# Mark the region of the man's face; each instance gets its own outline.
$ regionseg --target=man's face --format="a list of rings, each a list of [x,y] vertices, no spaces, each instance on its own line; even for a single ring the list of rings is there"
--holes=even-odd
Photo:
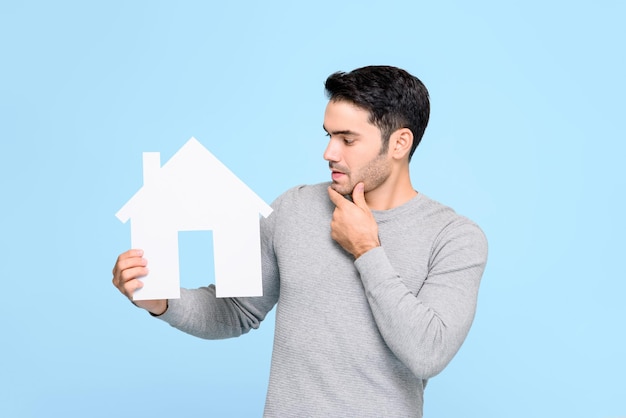
[[[364,181],[365,193],[376,189],[387,180],[391,172],[391,160],[388,156],[387,150],[381,154],[382,141],[380,129],[369,122],[369,112],[358,107],[347,101],[330,101],[326,108],[324,120],[324,128],[330,138],[328,145],[324,153],[324,159],[328,161],[332,174],[332,188],[339,193],[345,195],[351,194],[356,184]]]

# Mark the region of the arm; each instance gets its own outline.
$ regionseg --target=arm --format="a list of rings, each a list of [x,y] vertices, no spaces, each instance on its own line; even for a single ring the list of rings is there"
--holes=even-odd
[[[448,225],[434,249],[428,274],[422,287],[416,295],[411,293],[390,263],[383,246],[370,250],[354,262],[360,273],[369,303],[379,330],[391,350],[416,376],[426,379],[440,373],[454,356],[467,336],[475,313],[479,283],[486,263],[487,243],[482,231],[471,223]]]
[[[357,185],[353,193],[353,204],[329,188],[329,195],[336,206],[331,225],[332,236],[342,247],[353,255],[378,329],[390,349],[416,376],[426,379],[439,373],[455,355],[467,335],[474,316],[479,283],[486,263],[487,243],[482,231],[470,221],[460,218],[446,226],[440,233],[433,245],[429,262],[429,268],[421,289],[415,294],[411,292],[390,262],[385,250],[385,245],[378,240],[378,227],[363,197],[363,188]]]
[[[263,296],[259,297],[239,298],[217,298],[214,285],[193,289],[187,289],[181,288],[181,298],[169,300],[169,307],[165,313],[158,317],[174,327],[182,331],[201,338],[210,339],[219,339],[237,337],[259,327],[261,322],[277,302],[279,290],[279,279],[271,241],[271,236],[264,225],[262,219],[262,242]]]

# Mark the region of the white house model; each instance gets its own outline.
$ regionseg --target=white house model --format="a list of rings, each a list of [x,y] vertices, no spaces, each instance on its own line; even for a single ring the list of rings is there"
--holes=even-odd
[[[201,144],[193,137],[161,168],[159,152],[143,153],[143,186],[116,214],[117,218],[125,224],[131,218],[131,246],[144,250],[144,256],[148,261],[149,274],[141,279],[145,285],[132,296],[134,300],[180,298],[178,231],[212,230],[213,239],[216,293],[218,297],[231,297],[262,296],[262,287],[259,214],[266,217],[272,212],[271,208]]]

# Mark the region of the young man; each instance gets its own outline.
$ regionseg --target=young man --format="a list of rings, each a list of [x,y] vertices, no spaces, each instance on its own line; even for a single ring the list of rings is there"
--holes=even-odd
[[[409,161],[425,130],[429,115],[428,91],[418,79],[399,68],[374,66],[331,75],[325,83],[329,99],[323,123],[330,140],[324,155],[330,166],[332,183],[296,187],[283,194],[273,204],[273,213],[261,222],[264,296],[257,298],[216,299],[214,285],[193,290],[181,289],[180,300],[139,301],[135,304],[184,332],[210,339],[237,337],[256,327],[277,303],[275,337],[265,416],[377,416],[422,416],[423,392],[427,380],[441,371],[458,351],[467,334],[474,316],[479,283],[486,263],[487,245],[484,235],[476,224],[414,190],[409,178]],[[147,263],[140,250],[131,250],[119,256],[113,271],[113,284],[128,298],[142,284],[137,278],[147,274]]]

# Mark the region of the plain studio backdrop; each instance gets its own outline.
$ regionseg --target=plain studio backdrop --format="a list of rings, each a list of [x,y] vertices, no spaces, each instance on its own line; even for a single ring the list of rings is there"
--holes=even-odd
[[[433,117],[411,164],[415,188],[478,222],[489,237],[490,257],[481,287],[476,321],[463,347],[448,367],[429,382],[425,392],[425,417],[626,417],[625,350],[624,208],[626,132],[624,127],[626,7],[622,1],[441,1],[316,1],[306,2],[81,2],[5,1],[0,4],[0,186],[2,350],[0,356],[0,416],[12,417],[261,416],[266,392],[273,335],[273,314],[254,332],[232,341],[205,341],[182,334],[131,305],[111,284],[111,270],[118,255],[130,246],[130,228],[113,216],[142,184],[142,151],[158,151],[164,163],[193,135],[268,203],[292,185],[328,181],[329,171],[321,156],[327,141],[321,126],[325,104],[323,82],[330,73],[371,64],[394,64],[418,76],[430,90]],[[181,280],[187,288],[212,282],[211,234],[181,234]]]

